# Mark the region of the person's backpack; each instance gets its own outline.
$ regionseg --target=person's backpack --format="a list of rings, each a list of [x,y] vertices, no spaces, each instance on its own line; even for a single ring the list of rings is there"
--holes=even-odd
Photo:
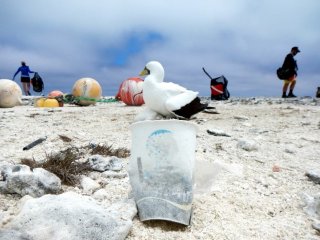
[[[33,78],[32,77],[31,82],[33,87],[33,91],[38,92],[42,92],[44,88],[44,84],[41,77],[40,76],[37,72],[35,72]]]
[[[289,78],[292,74],[289,69],[285,69],[281,67],[277,69],[276,74],[277,72],[277,77],[281,80],[285,80]]]
[[[210,84],[211,96],[211,100],[227,100],[230,96],[230,94],[227,88],[228,82],[228,81],[223,75],[219,77],[215,78],[213,78],[208,74],[204,68],[202,68],[205,73],[211,80]]]

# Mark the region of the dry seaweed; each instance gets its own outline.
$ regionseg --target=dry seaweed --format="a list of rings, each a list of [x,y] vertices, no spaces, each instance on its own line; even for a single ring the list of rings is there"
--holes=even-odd
[[[72,140],[72,139],[64,135],[59,135],[60,139],[64,142],[71,142]]]
[[[41,167],[57,175],[61,180],[63,184],[70,185],[75,185],[79,183],[79,179],[80,175],[87,173],[90,169],[88,163],[83,163],[76,161],[79,159],[79,155],[75,148],[69,148],[59,154],[47,156],[47,161],[44,162]]]
[[[79,154],[78,149],[71,147],[57,154],[46,155],[46,161],[42,162],[43,163],[38,163],[33,160],[27,159],[22,159],[20,162],[33,168],[43,168],[52,173],[58,176],[63,184],[68,185],[74,186],[79,184],[80,179],[80,175],[87,173],[90,169],[88,162],[84,163],[77,161],[79,158]]]
[[[97,154],[105,156],[115,156],[121,158],[125,158],[129,156],[130,156],[130,150],[129,150],[125,148],[113,149],[112,146],[106,145],[98,145],[92,148],[92,154]]]
[[[92,170],[88,162],[81,162],[77,161],[84,155],[84,153],[80,153],[79,149],[75,147],[70,147],[56,154],[52,154],[50,155],[46,154],[46,158],[44,162],[37,162],[33,159],[21,159],[21,163],[27,165],[32,169],[37,168],[43,168],[50,172],[55,174],[60,178],[62,183],[66,185],[75,186],[79,184],[80,180],[80,176],[87,173]],[[112,146],[104,145],[99,145],[92,148],[91,154],[98,154],[106,156],[115,156],[120,158],[124,158],[130,156],[130,151],[125,148],[113,149]],[[62,135],[58,135],[65,140],[69,138]],[[89,146],[84,148],[89,148]]]
[[[37,162],[33,159],[23,158],[22,160],[21,158],[21,163],[30,167],[31,170],[38,167],[37,164]]]

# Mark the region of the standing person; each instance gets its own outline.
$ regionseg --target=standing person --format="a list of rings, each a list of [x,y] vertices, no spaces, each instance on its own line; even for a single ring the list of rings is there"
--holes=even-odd
[[[30,90],[30,78],[29,73],[33,73],[35,72],[31,71],[24,61],[21,62],[21,68],[20,66],[14,75],[13,77],[13,81],[15,77],[20,71],[21,73],[21,81],[23,88],[23,90],[26,96],[31,95]]]
[[[282,66],[282,68],[288,70],[288,79],[284,80],[284,83],[282,91],[282,98],[288,98],[297,97],[293,94],[294,86],[295,88],[297,74],[298,68],[296,61],[294,58],[295,55],[300,52],[299,48],[295,46],[296,47],[292,47],[291,51],[286,57]],[[289,92],[287,96],[287,90],[289,86]]]

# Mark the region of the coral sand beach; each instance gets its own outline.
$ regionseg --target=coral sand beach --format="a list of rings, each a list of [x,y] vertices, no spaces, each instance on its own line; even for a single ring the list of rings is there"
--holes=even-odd
[[[189,226],[165,221],[140,221],[138,212],[135,208],[135,204],[129,201],[132,196],[128,170],[132,140],[130,127],[136,115],[142,111],[145,106],[128,106],[121,102],[100,102],[95,105],[84,107],[68,104],[55,108],[34,108],[32,98],[23,98],[24,105],[11,108],[0,108],[0,170],[0,239],[126,239],[130,240],[155,239],[213,239],[217,240],[234,239],[240,240],[261,239],[320,239],[319,211],[320,127],[320,100],[312,98],[281,99],[257,97],[258,98],[231,98],[226,101],[213,101],[207,100],[214,109],[199,113],[189,121],[197,125],[198,131],[196,136],[195,159],[198,165],[218,162],[222,165],[235,167],[237,171],[232,171],[226,167],[209,179],[202,191],[195,191],[192,204],[192,218]],[[46,167],[42,163],[60,153],[67,153],[70,149],[77,153],[75,157],[78,163],[83,163],[81,171],[71,176],[55,171],[52,177],[49,167],[43,175],[51,177],[49,191],[27,190],[25,186],[10,186],[10,176],[20,171],[28,163],[30,169],[24,170],[31,176],[32,169]],[[107,158],[107,154],[92,151],[98,146],[110,150],[110,155],[116,155],[111,168],[102,170],[85,168],[87,163],[93,156]],[[72,211],[78,211],[82,206],[88,207],[77,215],[72,215]],[[25,147],[39,139],[43,139],[33,146]],[[116,213],[122,216],[106,218]],[[94,226],[91,232],[81,232]],[[47,209],[53,204],[52,210]]]

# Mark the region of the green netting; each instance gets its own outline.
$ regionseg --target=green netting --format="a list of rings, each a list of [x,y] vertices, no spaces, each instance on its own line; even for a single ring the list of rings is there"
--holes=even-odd
[[[98,102],[107,103],[118,102],[119,100],[115,98],[110,98],[104,99],[106,98],[99,99],[84,97],[76,97],[70,94],[68,94],[55,98],[59,101],[63,101],[64,103],[77,104],[81,101],[83,100],[87,101]]]

